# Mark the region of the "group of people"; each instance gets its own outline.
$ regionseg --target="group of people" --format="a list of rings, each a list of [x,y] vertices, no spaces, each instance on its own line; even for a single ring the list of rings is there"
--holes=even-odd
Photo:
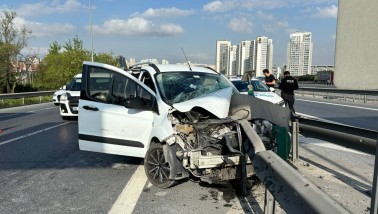
[[[285,106],[288,106],[290,110],[294,113],[295,113],[294,104],[295,99],[294,90],[298,90],[298,83],[296,79],[291,76],[289,71],[285,71],[284,73],[284,77],[281,81],[279,85],[279,89],[281,90],[281,96],[285,103]],[[265,77],[265,84],[269,87],[274,87],[276,83],[276,79],[275,79],[274,75],[270,74],[269,70],[264,68],[263,73]]]

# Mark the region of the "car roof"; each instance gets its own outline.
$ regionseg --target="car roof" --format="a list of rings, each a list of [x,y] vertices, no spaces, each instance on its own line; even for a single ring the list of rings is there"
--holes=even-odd
[[[143,69],[148,70],[152,75],[156,73],[163,72],[199,72],[215,74],[220,74],[213,70],[211,68],[199,66],[195,66],[191,65],[189,68],[189,65],[185,64],[153,64],[156,65],[154,66],[148,65],[144,65],[140,68]],[[158,72],[154,67],[156,66],[157,70],[158,68]]]

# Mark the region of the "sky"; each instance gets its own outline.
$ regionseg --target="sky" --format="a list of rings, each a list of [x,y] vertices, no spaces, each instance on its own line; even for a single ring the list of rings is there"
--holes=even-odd
[[[29,40],[29,46],[24,52],[37,51],[43,56],[54,41],[63,44],[77,35],[83,42],[86,49],[91,50],[90,14],[92,14],[93,47],[95,52],[111,52],[115,55],[123,55],[126,59],[134,58],[138,61],[145,59],[167,59],[171,63],[185,62],[183,48],[189,61],[196,63],[215,64],[216,40],[230,40],[234,45],[243,40],[253,40],[258,36],[266,36],[273,39],[274,50],[273,65],[282,66],[286,61],[287,44],[291,33],[298,31],[312,32],[313,48],[313,65],[334,65],[334,59],[338,1],[334,0],[219,0],[212,1],[198,0],[56,0],[5,0],[0,2],[0,10],[14,10],[17,14],[15,25],[23,25],[32,31],[32,36]]]

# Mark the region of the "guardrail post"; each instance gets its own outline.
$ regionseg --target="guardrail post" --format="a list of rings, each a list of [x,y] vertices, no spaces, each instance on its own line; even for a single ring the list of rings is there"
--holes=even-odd
[[[344,101],[346,101],[346,94],[344,94]]]
[[[26,98],[22,97],[22,105],[25,105],[25,99]]]
[[[273,196],[267,188],[265,188],[265,195],[264,210],[264,214],[274,214],[275,212],[275,200]]]
[[[298,147],[299,131],[299,123],[297,119],[296,121],[292,123],[292,134],[291,138],[292,142],[291,155],[292,153],[292,161],[295,161],[299,159],[299,155],[298,151],[299,145]]]
[[[42,102],[42,98],[43,97],[39,96],[40,104]]]
[[[375,160],[374,171],[374,175],[372,189],[372,193],[370,210],[370,214],[377,214],[378,212],[378,175],[378,134],[377,137],[377,142]]]
[[[364,95],[364,103],[367,103],[367,95]]]
[[[313,91],[313,98],[315,98],[315,91]]]
[[[355,94],[353,94],[353,102],[355,102]]]

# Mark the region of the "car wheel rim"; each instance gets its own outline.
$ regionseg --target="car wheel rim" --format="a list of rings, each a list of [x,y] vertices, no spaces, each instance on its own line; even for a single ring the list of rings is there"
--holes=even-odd
[[[152,152],[149,154],[148,163],[148,171],[151,176],[154,180],[154,181],[159,183],[163,183],[169,180],[169,176],[170,172],[169,164],[165,159],[164,154],[162,149],[156,149],[156,150]]]

